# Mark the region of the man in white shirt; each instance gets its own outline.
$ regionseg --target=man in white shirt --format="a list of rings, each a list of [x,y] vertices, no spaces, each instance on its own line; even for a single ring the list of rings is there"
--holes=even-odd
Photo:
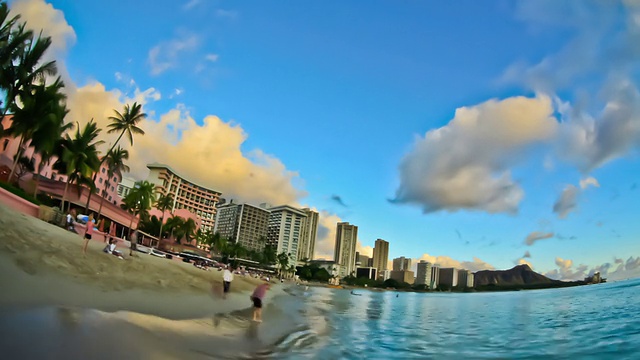
[[[223,298],[226,299],[226,295],[230,290],[230,285],[233,280],[233,269],[230,265],[224,270],[223,275]]]

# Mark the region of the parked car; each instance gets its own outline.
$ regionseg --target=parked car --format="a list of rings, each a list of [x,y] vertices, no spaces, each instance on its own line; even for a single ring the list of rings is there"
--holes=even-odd
[[[136,250],[143,253],[148,254],[151,252],[151,249],[145,246],[138,244],[137,243]]]
[[[158,250],[154,249],[151,249],[149,254],[158,257],[163,258],[167,258],[167,254]]]

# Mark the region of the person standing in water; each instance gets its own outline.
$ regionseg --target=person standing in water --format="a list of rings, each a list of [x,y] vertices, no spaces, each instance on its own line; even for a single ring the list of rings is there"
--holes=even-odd
[[[267,291],[270,287],[270,283],[264,283],[257,286],[251,296],[251,299],[253,303],[253,321],[258,322],[262,322],[262,314],[263,300],[265,295]]]
[[[233,280],[234,275],[233,274],[233,269],[231,266],[227,266],[229,267],[226,267],[223,273],[223,299],[226,299],[227,294],[230,290],[230,285]]]
[[[87,221],[86,225],[86,229],[84,235],[83,253],[86,254],[87,249],[89,241],[91,240],[93,232],[93,224],[94,226],[93,219],[93,214],[90,214]]]

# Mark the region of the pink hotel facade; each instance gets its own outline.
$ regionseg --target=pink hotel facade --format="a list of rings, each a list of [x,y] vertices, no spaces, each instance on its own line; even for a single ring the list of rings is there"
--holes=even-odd
[[[185,209],[194,214],[200,221],[200,229],[205,230],[213,231],[214,227],[217,209],[216,207],[220,199],[221,193],[203,186],[199,185],[180,176],[172,169],[166,165],[154,163],[146,165],[150,170],[147,181],[155,184],[156,192],[165,195],[171,194],[174,200],[172,208],[167,210],[172,213],[180,209]]]
[[[107,164],[102,164],[95,181],[96,189],[95,194],[104,194],[105,200],[113,204],[118,206],[122,203],[122,199],[117,195],[117,188],[122,179],[122,174],[115,174],[109,183],[109,187],[105,190],[105,185],[108,181]],[[0,171],[5,170],[2,172],[10,171],[14,157],[18,150],[20,138],[10,137],[5,137],[0,138]],[[48,165],[43,168],[40,174],[45,178],[62,182],[67,182],[67,177],[63,174],[59,174],[52,168],[52,164],[56,161],[54,157]],[[23,156],[34,160],[36,168],[40,165],[40,158],[38,154],[34,154],[34,149],[30,145],[30,141],[23,145],[24,149]],[[11,125],[11,116],[9,115],[3,119],[1,126],[6,129]],[[33,176],[31,173],[27,175],[29,179]]]

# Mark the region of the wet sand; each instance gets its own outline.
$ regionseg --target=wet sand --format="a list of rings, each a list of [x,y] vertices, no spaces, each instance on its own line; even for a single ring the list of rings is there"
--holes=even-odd
[[[252,357],[272,344],[304,327],[300,318],[282,310],[281,303],[286,303],[288,296],[279,284],[271,288],[265,300],[264,323],[252,323],[249,295],[259,280],[236,275],[227,300],[211,293],[212,283],[217,289],[222,284],[222,272],[200,270],[189,264],[141,254],[137,257],[122,260],[102,252],[105,243],[92,240],[86,257],[81,252],[82,240],[79,235],[11,210],[0,203],[0,351],[11,358],[182,359]]]

